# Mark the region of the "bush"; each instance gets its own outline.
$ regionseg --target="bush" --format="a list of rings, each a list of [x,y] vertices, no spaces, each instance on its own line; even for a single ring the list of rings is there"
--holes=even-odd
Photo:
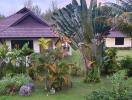
[[[82,68],[78,67],[77,63],[71,63],[70,65],[69,63],[70,69],[70,74],[73,76],[81,76],[82,72],[81,73],[81,69]]]
[[[125,80],[124,82],[125,79],[124,79],[126,75],[126,71],[125,70],[121,70],[123,71],[120,71],[113,75],[110,79],[112,83],[113,87],[112,91],[105,90],[99,91],[95,91],[91,93],[91,94],[86,97],[86,100],[132,100],[132,92],[128,90],[128,89],[125,84]]]
[[[64,62],[61,62],[57,64],[51,64],[49,67],[49,73],[50,71],[49,75],[48,80],[50,84],[47,84],[50,86],[48,86],[51,90],[53,88],[57,91],[59,91],[66,88],[71,87],[71,82],[69,74],[69,68],[68,64]]]
[[[116,93],[109,91],[93,91],[95,92],[91,92],[93,93],[86,97],[86,100],[132,100],[132,92],[128,92],[126,95],[122,96],[116,95]]]
[[[105,53],[103,59],[103,65],[102,70],[103,74],[108,74],[106,75],[111,74],[117,72],[119,69],[118,63],[116,59],[117,59],[117,49],[113,48],[109,48],[105,50]]]
[[[127,69],[128,73],[128,76],[132,76],[132,58],[128,56],[124,57],[120,62],[120,64],[121,68],[126,69]]]
[[[84,81],[84,83],[95,82],[96,83],[101,81],[100,78],[100,65],[95,64],[97,65],[95,67],[94,65],[92,69],[87,71],[86,74]]]
[[[12,94],[12,95],[16,93],[22,85],[26,84],[32,81],[31,80],[29,77],[22,74],[18,75],[12,77],[9,75],[6,76],[1,79],[3,80],[0,80],[0,95],[8,94]]]

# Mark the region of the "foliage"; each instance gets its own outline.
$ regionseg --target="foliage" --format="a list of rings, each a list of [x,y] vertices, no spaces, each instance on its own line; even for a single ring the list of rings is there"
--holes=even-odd
[[[69,67],[67,63],[63,62],[62,61],[62,52],[61,54],[60,49],[55,49],[53,50],[44,50],[44,52],[39,55],[40,54],[35,55],[37,54],[31,56],[31,60],[32,64],[28,69],[28,74],[33,78],[31,79],[36,79],[42,81],[46,82],[45,83],[45,89],[48,90],[52,88],[53,88],[59,91],[60,90],[65,86],[68,86],[70,82],[69,73],[68,74],[69,68]]]
[[[120,70],[122,71],[119,71],[116,73],[110,78],[113,86],[113,92],[116,93],[117,97],[118,95],[121,96],[125,95],[126,91],[126,89],[125,80],[124,82],[126,75],[126,71],[124,70]]]
[[[126,69],[128,72],[128,76],[132,76],[132,58],[128,56],[124,57],[120,62],[120,64],[121,68]]]
[[[73,63],[75,64],[69,64],[69,66],[71,66],[70,70],[71,68],[70,74],[73,76],[81,76],[81,69],[82,68],[78,67],[77,63]]]
[[[0,72],[1,70],[0,75],[0,77],[2,77],[8,73],[12,74],[16,74],[14,73],[18,74],[22,73],[26,73],[26,63],[27,65],[29,58],[28,60],[26,56],[27,56],[33,52],[34,51],[29,48],[28,47],[28,43],[25,44],[22,48],[23,49],[17,49],[9,50],[7,45],[4,43],[2,46],[2,48],[0,48],[0,57],[1,61],[0,66]]]
[[[109,29],[105,21],[99,22],[98,18],[99,19],[106,19],[104,15],[103,17],[99,12],[99,8],[97,11],[97,0],[91,0],[90,4],[91,5],[87,6],[86,0],[80,0],[80,4],[75,0],[73,0],[72,3],[61,9],[58,12],[54,13],[54,16],[52,18],[56,23],[58,31],[60,31],[60,35],[61,33],[67,36],[72,42],[72,47],[77,48],[80,50],[83,56],[86,68],[90,69],[90,66],[88,66],[89,62],[94,59],[94,60],[98,60],[95,58],[97,57],[96,50],[100,44],[102,44],[103,41],[100,40],[102,40],[102,36],[104,33],[104,32],[108,31]],[[98,41],[98,44],[95,42]],[[108,30],[106,30],[107,28]],[[98,28],[99,27],[101,28]]]
[[[36,13],[34,14],[40,17],[42,13],[41,11],[41,7],[40,9],[38,5],[33,5],[33,1],[31,0],[26,0],[24,3],[24,7],[28,8],[29,9],[33,12]]]
[[[32,52],[33,54],[33,50],[28,47],[29,44],[27,42],[26,45],[25,43],[20,51],[20,55],[18,56],[26,56],[31,54]]]
[[[83,56],[83,58],[87,73],[89,69],[90,70],[94,70],[91,65],[90,62],[94,61],[100,63],[101,65],[102,59],[102,55],[101,51],[103,51],[103,48],[101,48],[104,43],[102,36],[108,31],[110,30],[110,28],[106,22],[104,20],[108,19],[107,18],[107,16],[105,16],[101,13],[101,9],[98,9],[97,2],[97,0],[90,0],[90,4],[91,5],[87,6],[86,0],[80,0],[80,5],[76,0],[72,0],[72,3],[63,8],[59,10],[55,13],[54,14],[52,18],[54,20],[57,27],[56,27],[60,33],[61,34],[65,35],[72,41],[71,46],[75,48],[73,49],[79,49]],[[87,77],[91,78],[92,77],[86,76]],[[100,53],[97,52],[100,51]],[[85,74],[88,75],[90,74]]]
[[[101,100],[131,100],[132,98],[132,94],[130,90],[129,92],[125,83],[126,71],[124,70],[122,70],[120,71],[115,74],[110,78],[112,83],[113,87],[112,91],[105,90],[97,91],[92,92],[92,94],[88,95],[86,100],[98,100],[96,99]]]
[[[18,93],[19,88],[23,85],[28,83],[32,81],[31,80],[29,77],[22,74],[18,74],[20,75],[16,75],[12,77],[13,76],[8,75],[4,77],[0,80],[0,95],[7,94],[11,94],[12,95],[16,93],[17,91]]]
[[[38,40],[40,45],[41,45],[43,49],[48,49],[49,45],[51,42],[51,40],[49,39],[41,38]]]
[[[104,58],[103,59],[103,63],[102,72],[105,74],[110,74],[117,71],[118,69],[118,64],[116,58],[117,60],[117,52],[116,48],[107,48],[105,51]]]
[[[131,0],[119,0],[117,1],[121,3],[120,4],[112,3],[108,2],[110,3],[106,3],[107,6],[108,4],[108,6],[113,8],[118,11],[115,17],[113,17],[111,22],[113,23],[111,25],[113,30],[117,30],[121,31],[131,37],[132,37],[132,23],[131,22],[132,16],[131,12],[132,14],[132,4]]]
[[[86,72],[86,75],[84,79],[84,81],[86,83],[94,82],[97,83],[97,82],[100,82],[100,65],[99,64],[95,64],[95,63],[92,65],[93,68],[90,70]],[[95,64],[95,65],[94,64]]]
[[[54,22],[51,17],[53,16],[53,13],[58,11],[58,9],[56,1],[52,1],[51,3],[51,7],[45,11],[46,12],[42,14],[42,18],[48,22],[48,23],[53,24],[54,24]]]
[[[54,64],[49,65],[49,75],[48,80],[50,84],[49,85],[50,90],[52,88],[53,88],[57,91],[58,91],[71,85],[71,83],[69,75],[69,68],[68,64],[65,63],[65,62],[61,62],[56,65]]]
[[[0,49],[0,58],[2,59],[6,58],[6,54],[9,52],[9,49],[7,45],[5,44],[7,43],[3,43],[2,47]]]
[[[112,7],[118,9],[118,12],[131,12],[132,10],[132,4],[131,0],[117,0],[120,4],[108,2],[106,3],[107,5]]]

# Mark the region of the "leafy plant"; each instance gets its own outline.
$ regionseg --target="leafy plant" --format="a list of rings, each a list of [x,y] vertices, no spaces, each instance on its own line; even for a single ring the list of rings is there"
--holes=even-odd
[[[105,51],[105,53],[103,59],[103,63],[102,72],[105,74],[110,74],[115,72],[119,69],[117,59],[116,61],[117,56],[117,52],[116,48],[107,48]]]
[[[81,74],[81,67],[80,69],[77,65],[77,63],[73,63],[75,64],[68,64],[71,66],[70,70],[71,68],[70,74],[73,76],[80,76]]]
[[[49,69],[50,75],[49,73],[48,81],[51,83],[49,87],[51,88],[55,88],[55,90],[58,90],[56,91],[60,90],[66,86],[69,86],[70,79],[69,76],[69,68],[68,64],[67,64],[64,62],[59,62],[61,63],[56,64],[58,65],[54,64],[49,65]]]
[[[40,38],[38,41],[41,47],[42,51],[40,52],[45,52],[45,50],[47,50],[51,42],[51,40],[49,39],[44,38]]]
[[[106,90],[95,91],[91,93],[91,94],[86,97],[86,100],[130,100],[132,99],[132,95],[131,91],[129,91],[125,83],[126,71],[124,70],[120,70],[122,71],[119,71],[113,75],[113,76],[109,78],[111,81],[113,87],[112,91]]]
[[[101,64],[102,60],[102,53],[103,49],[102,49],[104,42],[102,37],[110,28],[105,21],[108,18],[104,15],[103,17],[100,10],[97,6],[97,0],[90,0],[90,3],[88,7],[86,1],[87,0],[80,0],[80,3],[77,2],[77,0],[72,0],[72,3],[54,13],[53,17],[51,18],[54,20],[58,30],[60,34],[65,35],[72,41],[71,46],[75,49],[79,49],[82,54],[87,73],[92,71],[93,70],[94,70],[90,63],[93,61],[97,62]],[[90,78],[91,77],[87,76],[88,74],[85,76]],[[97,52],[100,51],[100,53]]]
[[[122,71],[119,71],[110,78],[113,86],[113,92],[118,96],[124,96],[126,93],[127,92],[125,82],[124,82],[126,75],[126,71],[124,70],[120,70]]]
[[[1,78],[7,74],[9,73],[13,75],[17,74],[26,73],[26,64],[28,63],[29,59],[27,59],[27,56],[33,52],[33,50],[32,50],[28,47],[28,43],[25,44],[22,48],[23,49],[14,49],[9,51],[8,46],[4,43],[2,47],[1,49],[0,47],[0,57],[1,61],[0,66],[0,76],[1,74],[0,78]]]
[[[124,57],[120,62],[120,64],[121,68],[126,69],[128,72],[128,76],[132,76],[132,58],[128,56]]]
[[[32,81],[31,80],[30,77],[26,76],[22,74],[18,74],[20,75],[16,75],[12,77],[10,76],[12,75],[8,75],[4,77],[0,80],[0,95],[7,94],[16,94],[14,93],[18,92],[19,88],[23,85],[28,83]]]
[[[100,82],[100,65],[95,64],[95,61],[92,65],[93,68],[87,72],[86,73],[86,77],[85,75],[84,81],[85,83],[94,82]]]
[[[119,11],[118,12],[118,13],[127,12],[131,12],[132,10],[132,4],[131,0],[116,0],[121,3],[120,4],[109,2],[106,3],[107,5]]]

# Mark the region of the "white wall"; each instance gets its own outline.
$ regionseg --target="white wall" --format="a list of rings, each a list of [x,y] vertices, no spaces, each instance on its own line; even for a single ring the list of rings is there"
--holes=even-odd
[[[106,47],[131,47],[131,38],[124,38],[124,45],[115,45],[115,38],[105,38],[105,43]]]
[[[6,40],[6,44],[7,44],[10,50],[11,50],[11,40]]]
[[[40,53],[40,46],[38,40],[39,39],[34,39],[33,42],[33,48],[35,53]]]

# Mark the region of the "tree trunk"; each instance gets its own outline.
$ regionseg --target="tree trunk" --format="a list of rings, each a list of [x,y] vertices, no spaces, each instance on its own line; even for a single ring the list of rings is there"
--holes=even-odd
[[[102,57],[103,43],[99,45],[94,44],[96,43],[90,43],[92,44],[85,45],[81,45],[79,48],[79,49],[82,54],[86,70],[86,73],[85,80],[83,81],[88,82],[99,82],[100,80],[100,66],[102,63],[101,64],[102,60]]]

